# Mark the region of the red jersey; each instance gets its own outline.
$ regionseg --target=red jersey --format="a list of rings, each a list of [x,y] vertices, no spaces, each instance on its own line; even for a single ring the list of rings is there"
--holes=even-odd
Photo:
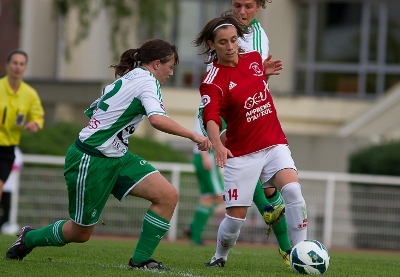
[[[205,128],[208,120],[213,120],[221,127],[221,117],[226,121],[227,125],[226,138],[226,146],[232,153],[236,157],[259,151],[274,145],[281,144],[287,144],[287,139],[281,127],[273,101],[272,97],[269,91],[268,82],[264,75],[261,56],[257,51],[251,51],[239,55],[238,65],[235,67],[229,67],[218,64],[214,61],[213,65],[204,77],[200,89],[200,93],[202,97],[202,103],[203,111],[202,115]]]

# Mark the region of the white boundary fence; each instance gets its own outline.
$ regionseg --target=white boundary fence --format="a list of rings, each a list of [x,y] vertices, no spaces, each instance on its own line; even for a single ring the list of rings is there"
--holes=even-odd
[[[335,218],[337,218],[339,212],[335,207],[338,188],[339,184],[348,184],[353,183],[372,184],[375,186],[391,186],[400,188],[400,177],[382,176],[328,172],[304,171],[299,171],[299,178],[303,188],[303,193],[308,205],[308,210],[317,210],[313,212],[309,211],[309,236],[313,228],[311,225],[312,219],[317,212],[322,219],[321,241],[329,248],[332,246],[346,246],[333,243],[333,234],[335,230]],[[170,182],[179,190],[180,188],[182,173],[193,173],[194,171],[192,164],[169,163],[159,162],[151,162],[151,164],[161,171],[166,172],[170,172]],[[23,157],[24,164],[37,164],[60,165],[64,164],[64,156],[32,155],[25,154]],[[179,216],[177,207],[171,222],[171,227],[168,233],[168,239],[173,241],[179,237],[178,232],[178,220]],[[12,209],[10,223],[17,223],[18,213],[19,193],[14,193],[12,199]],[[314,182],[316,181],[325,186],[307,185],[307,182]],[[313,208],[319,206],[324,208]],[[314,198],[319,200],[314,202]],[[346,192],[342,194],[350,194]],[[340,229],[342,226],[336,227]]]

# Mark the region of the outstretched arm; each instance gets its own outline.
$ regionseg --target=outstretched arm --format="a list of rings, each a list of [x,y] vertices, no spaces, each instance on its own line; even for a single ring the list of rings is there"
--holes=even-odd
[[[197,144],[200,151],[209,151],[212,146],[210,141],[207,137],[195,133],[182,126],[167,116],[159,115],[154,114],[149,117],[150,124],[156,129],[166,133],[179,136],[190,139]]]

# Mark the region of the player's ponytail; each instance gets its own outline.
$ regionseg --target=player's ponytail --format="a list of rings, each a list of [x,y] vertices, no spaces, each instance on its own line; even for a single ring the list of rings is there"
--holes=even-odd
[[[152,39],[145,42],[141,47],[134,49],[130,49],[126,51],[121,55],[119,63],[109,66],[115,69],[115,77],[125,75],[126,73],[143,64],[147,64],[153,61],[158,60],[163,64],[167,63],[174,57],[174,65],[179,64],[179,59],[177,51],[177,47],[163,40],[159,39]]]

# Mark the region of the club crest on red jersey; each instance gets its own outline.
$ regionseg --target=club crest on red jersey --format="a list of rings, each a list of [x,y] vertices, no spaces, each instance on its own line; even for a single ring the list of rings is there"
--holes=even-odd
[[[255,74],[254,72],[253,75],[258,76],[262,76],[263,74],[263,72],[260,67],[258,63],[256,62],[252,62],[249,67],[249,69],[250,69],[254,70]]]

